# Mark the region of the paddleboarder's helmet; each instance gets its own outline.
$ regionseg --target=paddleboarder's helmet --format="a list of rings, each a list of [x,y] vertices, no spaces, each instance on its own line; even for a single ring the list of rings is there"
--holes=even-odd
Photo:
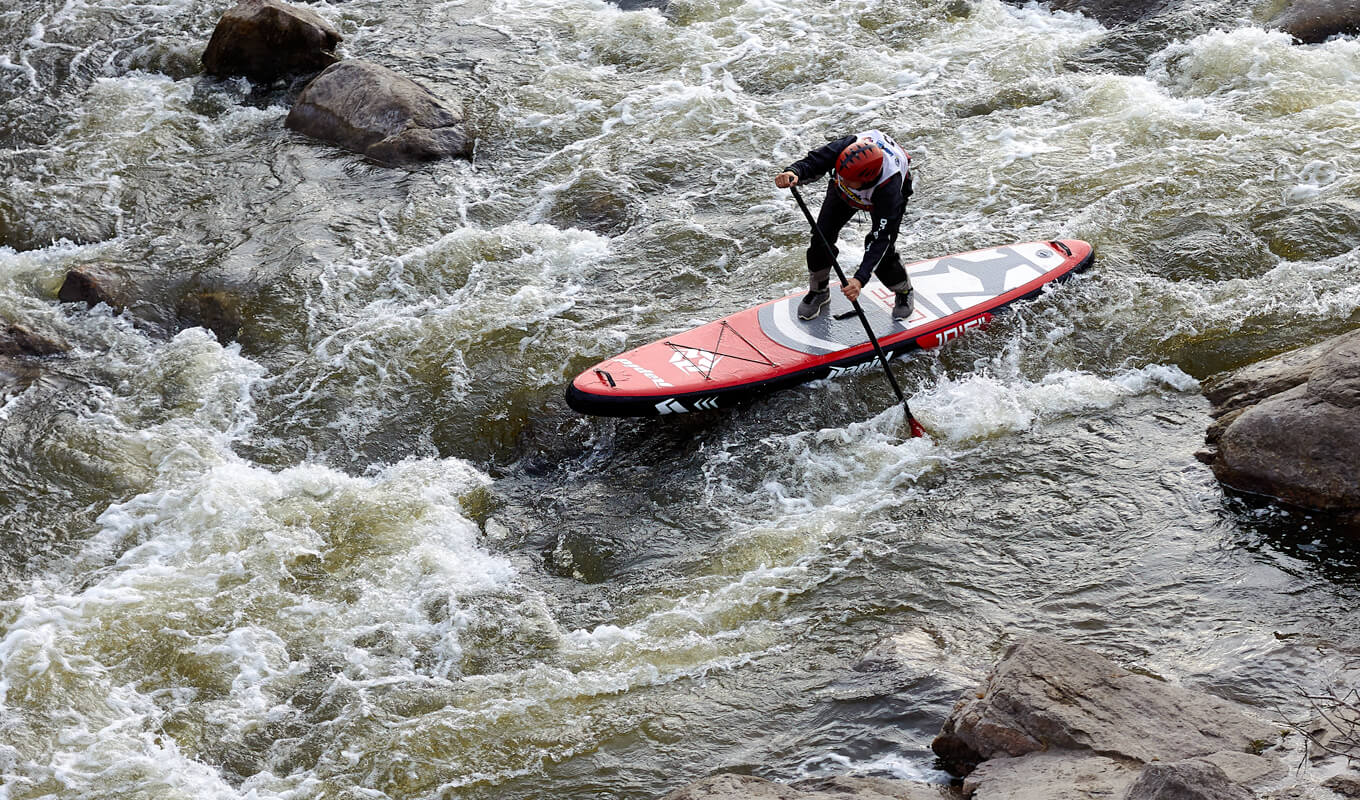
[[[860,140],[843,150],[838,159],[835,169],[837,177],[848,186],[855,189],[863,189],[873,185],[881,174],[884,157],[884,151],[871,140]]]

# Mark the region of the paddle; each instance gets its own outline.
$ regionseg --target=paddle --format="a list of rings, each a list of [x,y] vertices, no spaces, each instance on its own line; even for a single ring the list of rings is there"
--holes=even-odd
[[[857,299],[851,301],[854,311],[858,316],[892,387],[898,399],[902,404],[912,437],[920,437],[925,435],[925,430],[911,412],[907,400],[890,368],[888,360],[862,308]],[[825,249],[828,256],[842,286],[848,285],[848,280],[834,257],[834,251],[814,220],[796,185],[790,185],[790,190],[809,223],[815,235]]]

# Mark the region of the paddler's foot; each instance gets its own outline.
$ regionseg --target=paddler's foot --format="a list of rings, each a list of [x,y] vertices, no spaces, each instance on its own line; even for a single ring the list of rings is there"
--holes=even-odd
[[[910,317],[914,311],[914,289],[909,289],[905,292],[895,292],[895,301],[891,317],[895,320],[904,320]]]
[[[805,295],[798,307],[797,312],[800,319],[805,320],[812,320],[819,316],[822,310],[830,301],[830,289],[823,289],[819,291],[811,291]]]

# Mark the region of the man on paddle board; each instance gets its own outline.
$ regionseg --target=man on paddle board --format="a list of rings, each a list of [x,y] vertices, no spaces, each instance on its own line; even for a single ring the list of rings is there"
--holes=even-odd
[[[841,290],[848,300],[855,301],[871,274],[876,274],[884,285],[895,293],[893,319],[905,319],[911,316],[915,300],[908,275],[894,246],[908,198],[912,193],[909,155],[892,138],[876,129],[842,137],[812,151],[774,177],[776,186],[782,189],[834,173],[815,223],[832,247],[828,254],[815,236],[807,251],[809,290],[797,309],[800,319],[814,320],[830,301],[829,280],[833,260],[839,251],[834,242],[856,211],[868,211],[871,216],[871,230],[865,239],[865,253],[855,274]]]

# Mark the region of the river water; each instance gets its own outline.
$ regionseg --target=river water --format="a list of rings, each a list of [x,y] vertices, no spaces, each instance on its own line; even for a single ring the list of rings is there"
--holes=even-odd
[[[1360,42],[1348,37],[1304,48],[1261,26],[1276,6],[1204,2],[1114,31],[1082,16],[983,0],[674,0],[667,9],[624,10],[595,0],[347,0],[314,6],[344,32],[343,54],[382,62],[467,105],[476,159],[386,170],[284,129],[290,89],[205,79],[196,61],[226,3],[197,0],[26,0],[0,9],[0,315],[71,348],[6,389],[0,417],[0,798],[648,798],[720,769],[781,779],[851,772],[938,781],[928,744],[952,704],[1019,634],[1053,633],[1186,685],[1237,698],[1272,716],[1300,712],[1300,694],[1347,681],[1360,644],[1360,555],[1320,519],[1225,494],[1195,457],[1209,417],[1200,379],[1360,324]],[[562,403],[565,382],[597,359],[800,287],[806,224],[772,174],[828,137],[875,126],[890,131],[916,158],[917,188],[899,246],[910,259],[1034,238],[1081,237],[1097,245],[1095,268],[980,332],[898,363],[898,374],[935,441],[911,440],[881,374],[786,390],[741,410],[659,421],[581,419]],[[126,313],[55,302],[67,269],[98,264],[136,286]],[[219,288],[243,298],[240,339],[227,345],[182,319],[184,297]]]

